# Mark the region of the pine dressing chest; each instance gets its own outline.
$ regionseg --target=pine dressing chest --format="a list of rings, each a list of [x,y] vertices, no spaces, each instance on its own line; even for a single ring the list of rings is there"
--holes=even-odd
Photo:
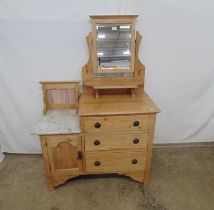
[[[145,187],[149,182],[151,163],[153,139],[155,126],[156,116],[159,110],[149,97],[144,90],[144,80],[145,68],[138,58],[139,47],[141,40],[141,35],[135,29],[136,15],[122,15],[120,16],[91,16],[93,31],[86,37],[89,49],[89,58],[88,63],[82,68],[82,91],[80,91],[80,81],[47,81],[41,82],[43,91],[44,107],[44,114],[32,133],[39,134],[41,144],[43,157],[49,190],[53,190],[57,186],[74,177],[87,174],[95,174],[114,173],[127,176],[136,181],[143,182]]]

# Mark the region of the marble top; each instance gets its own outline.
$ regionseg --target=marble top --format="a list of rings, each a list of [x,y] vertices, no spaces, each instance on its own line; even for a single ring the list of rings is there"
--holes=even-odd
[[[44,115],[39,118],[38,123],[32,130],[32,134],[42,135],[57,134],[65,134],[80,133],[80,119],[78,115],[76,114],[76,110],[68,109],[60,109],[56,110],[50,110]]]

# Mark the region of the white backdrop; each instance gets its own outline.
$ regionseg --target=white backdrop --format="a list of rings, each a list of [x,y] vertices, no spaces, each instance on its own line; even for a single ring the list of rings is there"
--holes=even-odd
[[[162,112],[158,115],[155,139],[155,143],[173,143],[214,141],[214,0],[208,0],[96,0],[85,1],[79,0],[0,0],[0,142],[3,151],[19,153],[40,153],[39,137],[30,135],[31,128],[35,125],[38,118],[42,113],[42,93],[38,81],[45,80],[70,80],[81,79],[81,68],[88,60],[88,51],[85,36],[92,30],[89,15],[120,14],[136,14],[140,15],[137,21],[137,29],[143,36],[143,42],[140,49],[140,58],[146,67],[145,88]]]

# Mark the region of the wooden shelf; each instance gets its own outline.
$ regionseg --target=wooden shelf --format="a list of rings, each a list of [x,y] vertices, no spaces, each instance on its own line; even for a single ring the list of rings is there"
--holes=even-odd
[[[110,89],[108,90],[119,89],[129,89],[131,97],[132,96],[134,96],[134,94],[133,90],[138,88],[138,84],[137,83],[125,84],[119,83],[113,82],[115,83],[97,83],[93,84],[92,88],[96,91],[96,98],[99,98],[99,94],[101,90],[106,90]]]

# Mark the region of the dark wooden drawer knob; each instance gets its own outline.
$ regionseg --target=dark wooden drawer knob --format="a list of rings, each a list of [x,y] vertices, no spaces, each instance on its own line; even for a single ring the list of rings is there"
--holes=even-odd
[[[139,140],[140,139],[137,138],[133,139],[133,143],[136,144],[140,143],[139,142]]]
[[[100,141],[99,140],[95,140],[94,143],[94,145],[100,145]]]
[[[77,160],[82,160],[83,156],[83,155],[82,151],[78,151],[77,156]]]
[[[94,128],[100,128],[101,127],[101,123],[97,122],[96,122],[94,126],[96,127]]]
[[[132,164],[137,164],[138,161],[135,159],[133,159],[132,162]]]
[[[100,164],[100,161],[95,161],[94,165],[95,163],[95,166],[100,166],[101,162]]]
[[[135,121],[133,122],[133,126],[135,126],[135,127],[139,126],[140,122],[139,124],[139,121]]]

